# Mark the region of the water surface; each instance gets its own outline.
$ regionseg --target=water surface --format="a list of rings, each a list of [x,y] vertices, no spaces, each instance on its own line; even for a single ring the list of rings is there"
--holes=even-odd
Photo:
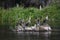
[[[19,32],[19,33],[8,31],[10,32],[6,31],[1,31],[0,34],[0,40],[60,40],[60,34],[59,36],[60,32],[58,31],[46,32]]]

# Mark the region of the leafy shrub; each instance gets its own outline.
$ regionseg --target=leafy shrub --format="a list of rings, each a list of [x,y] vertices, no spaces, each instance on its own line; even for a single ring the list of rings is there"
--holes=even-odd
[[[34,20],[36,20],[33,18],[37,17],[41,18],[39,17],[45,18],[47,13],[49,17],[49,19],[48,23],[52,26],[60,26],[59,23],[60,25],[60,17],[59,19],[60,15],[60,6],[56,4],[57,5],[54,5],[48,6],[44,8],[41,10],[40,10],[36,8],[31,7],[27,8],[19,7],[17,9],[17,7],[6,9],[0,9],[0,25],[5,26],[7,25],[8,26],[14,27],[17,22],[20,18],[25,20],[30,17],[32,17],[32,24],[34,24]]]

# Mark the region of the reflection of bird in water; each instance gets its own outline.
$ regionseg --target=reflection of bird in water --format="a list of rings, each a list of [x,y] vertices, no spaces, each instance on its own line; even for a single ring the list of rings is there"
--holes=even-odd
[[[47,31],[49,32],[40,32],[39,35],[40,33],[39,37],[43,40],[49,40],[51,33],[51,31]]]

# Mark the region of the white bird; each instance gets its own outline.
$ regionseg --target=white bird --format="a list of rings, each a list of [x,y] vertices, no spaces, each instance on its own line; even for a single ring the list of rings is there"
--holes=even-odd
[[[43,24],[45,25],[42,25],[38,28],[41,30],[51,31],[52,30],[50,26],[47,24]]]

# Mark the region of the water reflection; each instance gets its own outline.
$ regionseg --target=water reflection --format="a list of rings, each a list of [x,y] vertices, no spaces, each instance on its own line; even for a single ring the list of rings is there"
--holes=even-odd
[[[51,32],[22,32],[16,33],[10,32],[6,32],[0,36],[2,36],[0,39],[3,40],[49,40],[49,35],[50,37]]]
[[[49,35],[51,34],[51,32],[20,32],[20,33],[17,33],[17,37],[19,38],[20,37],[21,38],[21,40],[49,40]],[[20,36],[21,36],[21,37]]]
[[[49,40],[49,38],[51,34],[50,30],[49,32],[44,32],[40,33],[40,39],[45,40]]]
[[[0,40],[60,40],[60,31],[56,30],[58,31],[54,31],[50,32],[52,31],[46,32],[19,32],[19,33],[7,31],[2,31],[1,29],[0,34]]]

